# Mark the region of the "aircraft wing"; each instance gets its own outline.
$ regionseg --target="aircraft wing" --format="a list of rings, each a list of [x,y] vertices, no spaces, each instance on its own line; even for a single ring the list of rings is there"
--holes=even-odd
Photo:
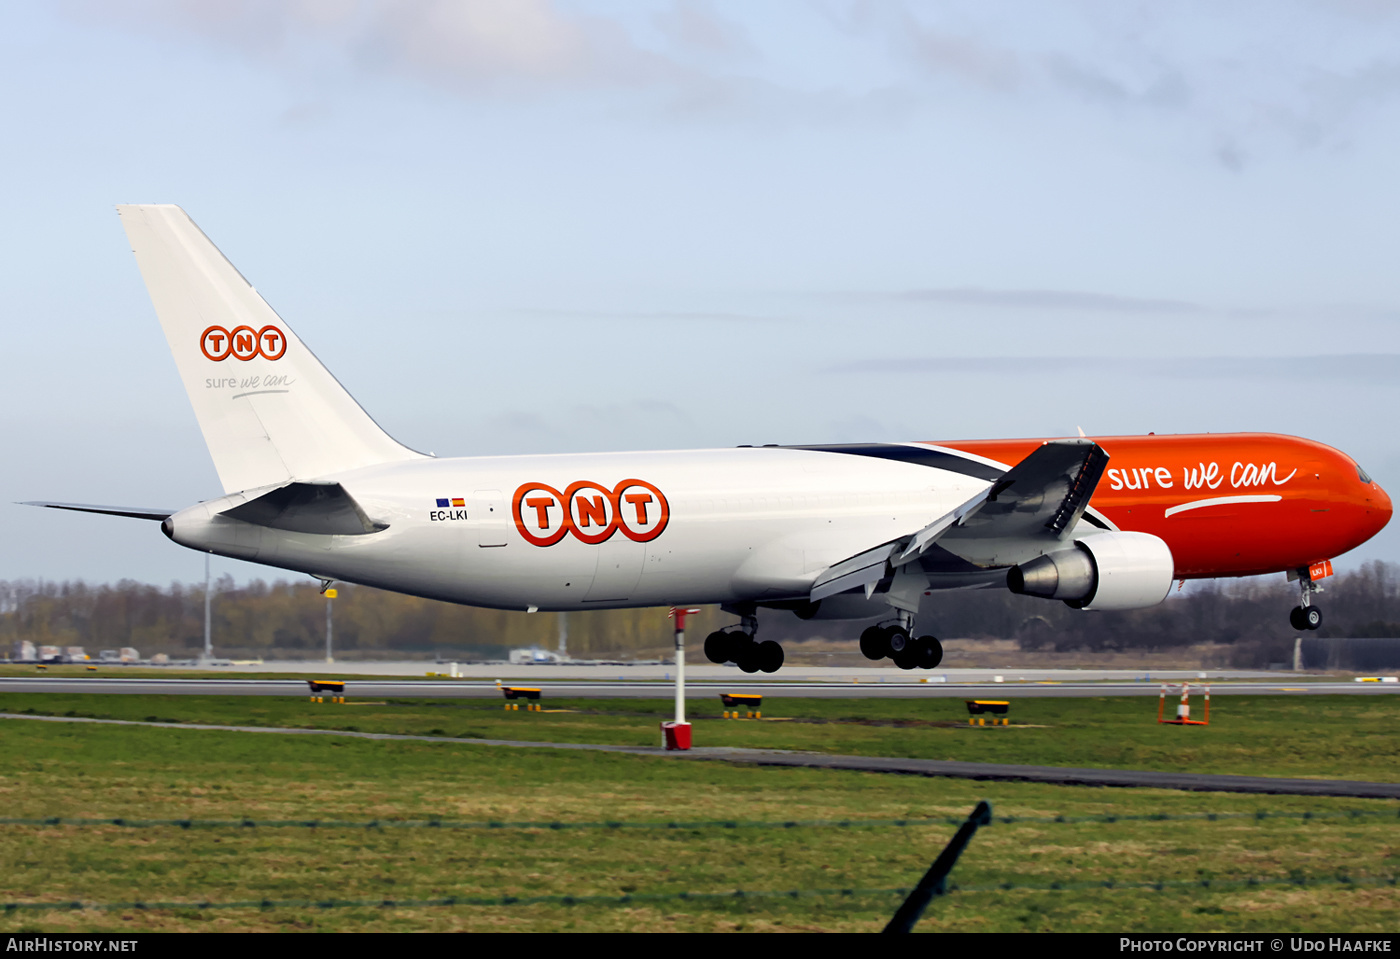
[[[43,501],[26,501],[18,505],[24,505],[95,513],[143,519],[158,521],[162,521],[179,511],[172,509],[163,509],[66,503]]]
[[[865,551],[826,569],[815,580],[808,598],[813,601],[863,586],[868,596],[894,569],[924,557],[935,545],[976,566],[1006,565],[1037,554],[1072,531],[1084,512],[1109,460],[1106,452],[1090,439],[1067,439],[1046,442],[985,489],[920,530]]]
[[[1047,441],[991,485],[984,504],[947,533],[948,540],[963,540],[977,538],[1005,538],[1058,539],[1075,525],[1084,512],[1108,462],[1108,454],[1093,441],[1085,439]]]

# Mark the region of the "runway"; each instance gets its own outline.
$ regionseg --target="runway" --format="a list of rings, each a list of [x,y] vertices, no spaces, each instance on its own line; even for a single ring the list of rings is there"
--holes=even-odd
[[[725,682],[708,679],[686,681],[686,699],[711,699],[724,692],[744,692],[772,697],[843,698],[1080,698],[1114,696],[1159,696],[1160,681],[1075,681],[1033,680],[1009,682],[921,682],[907,678],[859,682],[758,679],[737,673]],[[218,679],[29,676],[0,678],[0,693],[298,696],[309,694],[305,679]],[[488,699],[502,697],[499,683],[477,679],[418,680],[345,677],[348,697]],[[1400,683],[1289,680],[1268,682],[1233,679],[1192,681],[1193,691],[1209,685],[1212,695],[1382,695],[1400,693]],[[537,687],[545,698],[656,699],[673,697],[674,683],[664,680],[510,680],[501,684]],[[341,678],[333,671],[322,671],[322,678]]]

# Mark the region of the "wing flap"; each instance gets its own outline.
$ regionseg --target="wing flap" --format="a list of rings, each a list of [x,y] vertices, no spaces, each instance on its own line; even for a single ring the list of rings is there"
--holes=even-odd
[[[899,542],[891,542],[866,551],[830,567],[820,575],[814,583],[809,597],[812,602],[859,587],[865,587],[868,593],[884,578],[888,559],[899,546]]]

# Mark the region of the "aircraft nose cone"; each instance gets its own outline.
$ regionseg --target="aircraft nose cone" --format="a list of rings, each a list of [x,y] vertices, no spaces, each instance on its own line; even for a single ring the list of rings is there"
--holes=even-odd
[[[1391,499],[1378,483],[1373,483],[1367,495],[1367,509],[1374,526],[1371,535],[1374,535],[1386,526],[1390,520],[1393,512],[1393,507]]]

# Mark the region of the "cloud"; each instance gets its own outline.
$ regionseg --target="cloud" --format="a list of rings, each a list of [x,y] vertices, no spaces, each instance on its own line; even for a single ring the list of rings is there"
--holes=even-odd
[[[614,427],[620,423],[651,422],[659,419],[688,426],[693,425],[693,420],[680,406],[667,400],[651,399],[640,399],[621,403],[601,405],[578,404],[570,408],[569,415],[574,424]]]
[[[1013,19],[997,6],[952,0],[941,4],[858,3],[861,15],[847,17],[842,25],[853,36],[881,38],[893,55],[926,79],[960,82],[967,90],[989,94],[1036,109],[1067,101],[1120,119],[1134,114],[1156,120],[1167,111],[1186,120],[1197,150],[1233,172],[1244,170],[1243,157],[1283,144],[1303,149],[1349,146],[1350,137],[1378,126],[1380,109],[1400,103],[1400,58],[1394,51],[1400,4],[1390,0],[1280,0],[1276,16],[1263,18],[1249,5],[1176,4],[1168,11],[1149,4],[1080,3],[1054,7],[1026,4]]]
[[[1378,125],[1383,108],[1400,101],[1400,57],[1393,52],[1397,5],[1374,0],[1280,0],[1287,14],[1263,19],[1250,7],[1178,4],[1165,14],[1146,4],[1020,5],[1014,17],[996,5],[954,0],[937,5],[868,0],[813,0],[807,4],[721,6],[710,0],[657,0],[614,6],[550,0],[64,0],[70,15],[147,35],[161,31],[258,58],[295,74],[406,77],[464,97],[499,95],[562,96],[619,91],[680,119],[747,118],[765,123],[898,123],[919,112],[936,116],[970,94],[994,99],[1036,116],[1066,104],[1119,119],[1132,113],[1157,120],[1167,111],[1185,120],[1199,154],[1235,171],[1278,141],[1302,148],[1344,145],[1359,131]]]
[[[828,367],[824,372],[834,374],[890,374],[1045,376],[1053,377],[1112,374],[1180,380],[1283,380],[1295,384],[1328,380],[1389,386],[1400,385],[1400,354],[1345,354],[1337,355],[1268,357],[1178,357],[1172,358],[1053,356],[1027,357],[897,357],[860,360]]]
[[[318,98],[328,89],[340,89],[342,77],[406,78],[467,99],[572,97],[612,93],[609,107],[646,119],[753,121],[770,133],[776,123],[882,125],[905,118],[917,106],[915,92],[890,84],[849,83],[823,63],[819,82],[790,82],[777,62],[791,51],[757,48],[742,25],[719,15],[707,0],[671,0],[622,8],[606,15],[581,11],[564,0],[257,0],[213,4],[205,0],[65,0],[70,16],[147,34],[163,32],[262,61],[286,73],[315,78]],[[799,6],[791,16],[806,16]]]
[[[1063,53],[1053,53],[1042,59],[1047,76],[1062,88],[1087,101],[1112,106],[1127,106],[1140,105],[1157,108],[1179,107],[1189,102],[1191,94],[1189,85],[1184,75],[1176,68],[1161,68],[1145,83],[1135,84],[1113,77],[1106,71]]]
[[[520,91],[558,87],[644,85],[673,81],[681,71],[676,62],[638,46],[617,20],[563,11],[547,0],[363,0],[358,4],[327,0],[249,0],[239,3],[212,3],[195,0],[74,0],[69,7],[86,17],[121,21],[136,27],[162,26],[197,35],[208,41],[255,56],[292,65],[329,61],[384,73],[399,73],[464,92],[497,89]]]
[[[1015,290],[995,290],[972,287],[950,287],[869,293],[850,293],[841,295],[856,298],[1002,309],[1061,310],[1131,313],[1191,313],[1203,311],[1201,306],[1184,301],[1134,297],[1079,291],[1033,289]]]
[[[562,14],[545,0],[398,0],[371,4],[372,25],[357,37],[358,52],[373,64],[417,74],[446,85],[473,89],[501,84],[525,88],[532,86],[650,84],[676,71],[674,63],[639,48],[618,23],[604,18]]]
[[[729,60],[755,57],[758,52],[742,27],[720,16],[707,0],[680,0],[671,7],[657,14],[653,20],[660,31],[670,39],[674,48]]]
[[[908,47],[915,63],[930,73],[951,75],[980,87],[996,91],[1012,91],[1021,85],[1025,69],[1016,53],[974,38],[947,33],[927,27],[912,17],[905,17],[904,22],[903,43]]]
[[[795,322],[793,317],[708,311],[616,311],[533,308],[523,308],[508,311],[516,315],[543,319],[633,322],[718,322],[748,324]]]
[[[484,423],[484,432],[505,442],[491,445],[504,451],[517,452],[539,447],[555,450],[568,449],[608,449],[637,444],[636,437],[667,437],[692,431],[695,426],[694,420],[684,408],[668,400],[652,398],[640,399],[608,404],[579,403],[563,405],[546,413],[520,408],[497,410]],[[667,445],[664,438],[640,444],[660,447]]]
[[[1215,156],[1219,163],[1226,169],[1234,173],[1241,172],[1246,161],[1246,157],[1235,142],[1231,139],[1225,139],[1216,147]]]

